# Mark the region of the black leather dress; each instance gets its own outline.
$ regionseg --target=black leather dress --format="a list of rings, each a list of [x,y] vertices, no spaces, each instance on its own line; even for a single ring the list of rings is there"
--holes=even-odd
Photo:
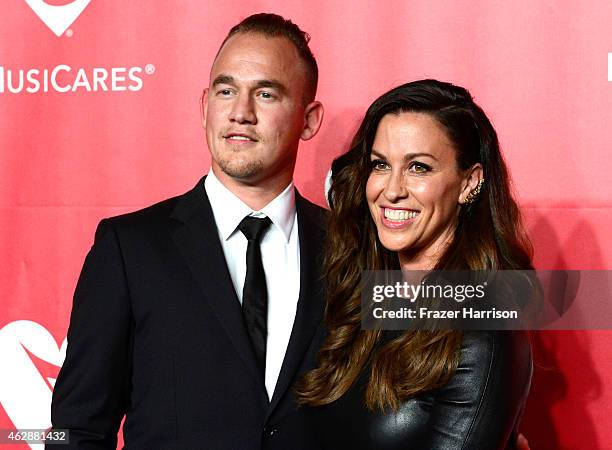
[[[324,450],[426,450],[446,450],[455,449],[484,450],[511,449],[515,447],[517,428],[520,421],[530,385],[532,370],[531,350],[527,333],[506,331],[464,332],[459,365],[454,375],[446,386],[403,402],[397,412],[389,411],[385,413],[367,411],[364,402],[364,394],[370,369],[364,371],[358,380],[346,394],[332,404],[323,407],[307,408],[307,414]]]

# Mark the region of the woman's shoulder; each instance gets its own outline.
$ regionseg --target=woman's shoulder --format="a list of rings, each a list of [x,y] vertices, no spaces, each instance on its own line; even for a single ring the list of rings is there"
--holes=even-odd
[[[478,380],[485,381],[496,375],[503,375],[508,369],[516,376],[522,374],[530,376],[531,372],[531,349],[528,332],[522,331],[466,331],[463,336],[457,372],[462,378],[472,378],[474,382]]]
[[[446,385],[434,393],[436,409],[433,413],[442,423],[451,422],[455,432],[462,430],[457,434],[465,439],[461,448],[496,448],[515,434],[529,391],[532,372],[531,348],[528,333],[523,331],[470,331],[464,333],[458,366],[453,376]],[[472,447],[477,443],[490,443],[486,445]]]

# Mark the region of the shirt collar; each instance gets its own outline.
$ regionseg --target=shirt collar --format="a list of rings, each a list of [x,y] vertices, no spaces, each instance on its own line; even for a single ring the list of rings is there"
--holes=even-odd
[[[281,231],[287,242],[289,241],[294,222],[296,212],[295,207],[295,191],[293,181],[275,198],[259,211],[254,211],[219,181],[211,169],[205,180],[205,189],[209,199],[216,223],[223,240],[227,240],[233,234],[244,217],[249,215],[256,216],[267,216],[277,228]]]

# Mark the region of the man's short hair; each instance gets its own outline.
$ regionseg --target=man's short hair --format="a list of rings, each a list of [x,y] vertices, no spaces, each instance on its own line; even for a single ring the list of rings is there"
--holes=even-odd
[[[304,95],[306,104],[314,100],[316,93],[318,81],[318,68],[317,63],[308,45],[311,38],[309,34],[303,31],[295,24],[291,20],[285,19],[280,15],[269,13],[260,13],[249,16],[236,25],[231,29],[221,45],[221,49],[229,38],[238,33],[255,33],[270,37],[283,37],[289,40],[293,45],[297,51],[305,66],[306,76],[306,91]]]

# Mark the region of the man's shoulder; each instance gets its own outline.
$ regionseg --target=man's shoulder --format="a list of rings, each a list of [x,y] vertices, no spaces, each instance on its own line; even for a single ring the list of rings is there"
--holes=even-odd
[[[156,203],[141,209],[115,216],[105,218],[104,221],[117,227],[142,226],[149,226],[159,222],[167,220],[171,215],[178,201],[183,196],[176,196]]]
[[[326,219],[327,217],[328,211],[322,207],[312,202],[304,197],[298,192],[296,190],[296,207],[298,215],[302,214],[319,227],[321,228],[325,228]]]
[[[156,203],[138,210],[103,219],[102,223],[118,229],[148,229],[155,228],[161,225],[165,225],[171,220],[179,206],[177,205],[192,202],[198,194],[197,190],[201,183],[197,183],[196,187],[180,195],[165,199]]]
[[[118,229],[125,230],[134,229],[153,228],[163,223],[167,223],[177,203],[181,196],[179,195],[162,201],[138,210],[116,216],[104,218],[100,223]]]

